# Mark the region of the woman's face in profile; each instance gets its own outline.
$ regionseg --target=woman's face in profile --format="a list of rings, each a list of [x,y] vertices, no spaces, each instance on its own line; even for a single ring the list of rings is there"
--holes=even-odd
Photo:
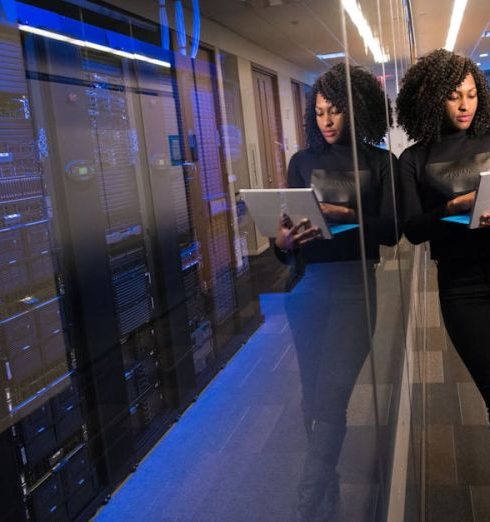
[[[331,102],[325,99],[319,92],[316,97],[316,101],[315,108],[317,125],[325,140],[329,144],[334,144],[341,138],[344,127],[344,113],[340,112]]]
[[[476,112],[478,104],[478,98],[476,85],[472,74],[468,74],[461,84],[449,96],[445,103],[446,116],[450,124],[455,128],[459,130],[465,130],[469,128],[472,122]]]

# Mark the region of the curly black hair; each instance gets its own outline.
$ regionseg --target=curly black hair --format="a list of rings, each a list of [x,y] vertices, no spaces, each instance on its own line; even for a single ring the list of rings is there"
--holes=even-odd
[[[478,94],[478,104],[476,113],[470,126],[467,131],[469,135],[479,136],[486,134],[490,131],[490,94],[487,82],[483,74],[477,66],[471,59],[443,49],[437,49],[423,57],[409,68],[402,80],[402,85],[396,101],[396,108],[398,124],[402,126],[410,138],[418,142],[429,144],[440,140],[446,121],[445,103],[448,98],[464,80],[468,74],[473,74]]]
[[[353,101],[355,132],[358,142],[368,144],[380,144],[388,130],[388,124],[386,117],[385,95],[379,82],[370,72],[357,66],[349,66]],[[317,151],[327,150],[328,146],[317,125],[315,108],[317,94],[321,95],[346,116],[345,123],[348,132],[349,118],[346,73],[346,67],[345,63],[339,63],[330,69],[316,80],[312,88],[308,102],[305,117],[305,126],[308,146]],[[389,127],[392,125],[392,114],[391,105],[388,98]]]

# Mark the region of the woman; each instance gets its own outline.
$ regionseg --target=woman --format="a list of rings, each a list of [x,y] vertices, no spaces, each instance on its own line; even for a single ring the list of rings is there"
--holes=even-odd
[[[385,96],[376,78],[362,68],[350,67],[350,74],[353,99],[366,258],[371,327],[367,319],[359,227],[354,227],[327,240],[320,239],[318,230],[304,221],[294,225],[286,216],[281,222],[275,242],[277,256],[286,263],[300,256],[306,266],[304,276],[288,297],[287,313],[294,340],[301,375],[303,412],[308,436],[308,450],[299,489],[299,499],[295,515],[300,520],[312,521],[317,516],[330,515],[335,506],[338,493],[337,462],[346,430],[346,410],[353,387],[369,350],[375,314],[375,263],[379,261],[379,244],[394,245],[397,241],[391,169],[394,159],[388,152],[372,145],[381,142],[387,130]],[[309,187],[312,183],[321,201],[321,207],[328,221],[335,223],[358,223],[360,210],[356,197],[356,186],[348,109],[346,69],[345,64],[338,64],[321,76],[314,85],[306,114],[306,129],[308,148],[298,152],[291,158],[288,169],[288,187]]]
[[[490,405],[490,233],[488,227],[488,215],[481,216],[481,228],[475,229],[443,219],[454,215],[466,213],[471,209],[479,179],[479,172],[490,170],[490,92],[484,76],[471,59],[440,49],[422,58],[406,72],[397,101],[398,121],[416,144],[404,151],[400,159],[400,171],[406,236],[414,244],[430,241],[431,256],[437,264],[440,302],[446,329],[456,349],[472,376],[482,395],[488,409]]]

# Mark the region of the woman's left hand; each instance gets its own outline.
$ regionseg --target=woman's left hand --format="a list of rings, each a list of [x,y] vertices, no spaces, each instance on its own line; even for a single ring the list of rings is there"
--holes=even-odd
[[[486,212],[480,217],[479,226],[482,228],[489,228],[490,226],[490,212]]]
[[[356,222],[356,213],[354,209],[340,205],[336,205],[328,203],[320,203],[320,205],[322,212],[326,217],[328,221],[343,223],[352,223]]]

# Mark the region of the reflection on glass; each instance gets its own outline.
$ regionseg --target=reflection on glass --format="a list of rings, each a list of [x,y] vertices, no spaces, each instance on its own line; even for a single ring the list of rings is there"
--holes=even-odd
[[[305,273],[287,300],[288,319],[293,336],[301,376],[303,412],[308,441],[304,466],[298,489],[297,519],[307,521],[319,516],[329,518],[339,511],[339,480],[337,466],[347,426],[347,407],[359,373],[370,350],[373,328],[366,314],[366,297],[373,323],[376,315],[375,263],[379,262],[379,244],[396,244],[389,152],[373,146],[382,140],[387,130],[384,94],[376,78],[363,69],[352,66],[349,70],[356,122],[355,135],[359,150],[359,179],[362,203],[369,297],[365,295],[359,227],[341,232],[331,240],[318,239],[318,230],[307,224],[294,224],[285,217],[275,243],[279,257],[285,261],[303,262]],[[289,163],[288,180],[289,187],[307,187],[313,185],[326,219],[332,223],[359,223],[361,208],[356,198],[356,184],[349,119],[346,66],[339,64],[320,77],[313,86],[305,117],[308,148],[295,154]],[[364,103],[369,95],[370,103]]]
[[[345,68],[346,44],[342,41],[338,12],[329,3],[186,0],[142,3],[135,14],[127,1],[8,2],[9,18],[20,25],[1,28],[3,67],[0,85],[0,217],[2,292],[0,326],[2,385],[0,450],[2,507],[13,520],[87,520],[206,385],[206,391],[168,434],[149,459],[151,482],[139,470],[102,512],[101,517],[239,520],[325,517],[337,510],[341,520],[358,520],[371,516],[380,497],[373,436],[372,383],[365,371],[379,300],[379,274],[374,275],[381,244],[396,242],[388,153],[377,148],[388,126],[379,85],[367,71],[353,67],[354,108],[347,103]],[[288,255],[296,264],[280,265],[237,197],[241,188],[286,187],[286,164],[290,159],[289,184],[299,186],[314,184],[328,219],[344,230],[328,241],[314,240]],[[361,10],[381,51],[394,60],[403,45],[402,1],[385,0],[381,9],[384,17],[396,12],[391,45],[376,25],[380,2],[362,2]],[[351,63],[368,67],[391,96],[397,82],[390,63],[378,64],[353,25],[349,27]],[[127,487],[134,487],[139,503],[123,506]],[[364,288],[361,237],[366,241],[367,295]],[[350,143],[348,115],[354,115],[356,139]],[[328,68],[329,72],[320,78],[310,98],[312,80]],[[397,257],[383,246],[381,261]],[[239,347],[239,354],[208,384]],[[357,171],[351,155],[357,150],[360,161]]]
[[[59,384],[61,379],[67,375],[68,367],[63,330],[60,312],[61,302],[56,285],[56,274],[53,262],[53,246],[50,240],[50,231],[52,224],[47,208],[41,166],[38,160],[38,146],[35,135],[26,83],[5,72],[0,99],[0,115],[3,125],[1,140],[0,180],[1,216],[0,241],[2,246],[0,327],[3,351],[5,388],[2,394],[2,423],[4,427],[14,419],[23,417],[26,411],[31,411],[34,398],[39,405],[43,400],[39,398],[47,389]],[[2,33],[2,47],[8,58],[9,67],[15,71],[23,67],[22,51],[17,36],[6,30]]]

